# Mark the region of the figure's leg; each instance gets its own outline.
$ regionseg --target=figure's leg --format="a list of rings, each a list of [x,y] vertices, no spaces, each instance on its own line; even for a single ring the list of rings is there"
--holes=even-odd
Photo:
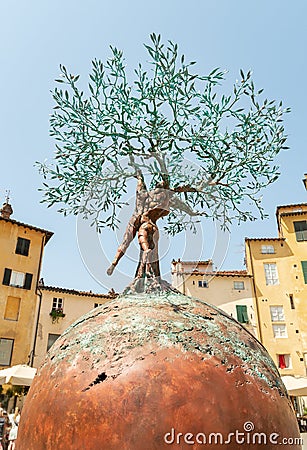
[[[136,273],[137,278],[143,277],[152,278],[159,277],[160,273],[158,255],[158,246],[159,234],[158,229],[156,225],[152,223],[144,223],[140,228],[138,235],[138,239],[140,247],[140,255],[138,267]]]
[[[138,266],[135,275],[134,281],[124,290],[124,294],[146,293],[163,292],[179,292],[171,286],[167,281],[161,279],[159,263],[158,245],[159,235],[158,228],[155,226],[150,233],[145,236],[143,229],[140,229],[138,235],[140,247],[140,254]]]
[[[140,227],[138,233],[138,239],[140,251],[139,258],[139,262],[136,270],[135,277],[136,278],[144,278],[146,275],[146,266],[148,254],[150,252],[150,248],[148,238],[148,225],[147,223],[143,223]]]
[[[134,215],[133,215],[130,220],[127,227],[124,235],[122,244],[119,246],[113,261],[107,271],[108,276],[109,275],[113,275],[112,274],[119,261],[125,253],[130,244],[134,238],[136,234],[138,226],[138,222],[139,218]]]
[[[152,261],[153,271],[155,275],[155,277],[159,277],[161,276],[160,272],[159,253],[159,246],[158,248],[159,240],[159,232],[158,227],[155,227],[155,229],[153,235],[153,249],[151,257],[152,257]]]

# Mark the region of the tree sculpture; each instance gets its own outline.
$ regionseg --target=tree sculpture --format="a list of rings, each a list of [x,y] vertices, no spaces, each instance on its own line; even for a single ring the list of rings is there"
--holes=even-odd
[[[256,210],[264,217],[260,194],[263,188],[276,180],[279,174],[273,160],[284,146],[286,139],[282,122],[284,113],[289,111],[274,101],[259,100],[263,90],[256,91],[250,72],[244,75],[243,70],[229,95],[223,95],[218,91],[226,73],[216,68],[207,77],[193,73],[192,68],[195,62],[185,62],[185,57],[178,55],[177,45],[171,42],[164,45],[159,35],[151,34],[151,45],[145,45],[150,58],[147,71],[140,63],[135,72],[136,80],[129,84],[122,52],[111,46],[112,55],[105,64],[95,58],[90,76],[88,97],[77,85],[79,75],[71,75],[64,66],[60,66],[62,77],[56,81],[67,85],[67,89],[54,88],[53,97],[56,103],[51,119],[51,134],[57,141],[54,165],[40,164],[40,169],[48,183],[44,183],[44,201],[50,206],[57,203],[65,204],[59,212],[79,214],[91,218],[99,229],[105,227],[116,228],[118,224],[118,211],[125,203],[123,199],[129,179],[135,178],[137,183],[135,211],[129,222],[123,241],[108,271],[109,276],[137,234],[140,247],[140,258],[132,290],[145,291],[170,288],[160,277],[158,250],[158,219],[165,218],[164,230],[173,235],[189,227],[193,228],[200,214],[220,220],[226,227],[235,219],[241,221],[254,220]]]
[[[233,219],[245,220],[255,218],[257,209],[263,215],[259,197],[261,189],[278,178],[278,170],[272,162],[285,143],[282,106],[265,100],[260,104],[249,73],[243,73],[229,96],[219,95],[219,85],[225,74],[217,68],[207,76],[192,74],[192,65],[178,56],[176,45],[170,42],[164,47],[159,36],[151,35],[152,44],[146,47],[150,57],[150,71],[138,67],[134,84],[128,85],[122,52],[112,47],[112,57],[104,64],[95,60],[90,78],[88,98],[77,86],[78,76],[71,75],[62,65],[63,79],[58,81],[68,84],[68,90],[54,90],[55,109],[51,119],[51,132],[59,142],[53,166],[40,165],[49,182],[45,182],[45,201],[49,204],[64,203],[63,213],[80,213],[92,219],[99,229],[118,226],[118,210],[122,207],[131,179],[136,185],[135,209],[129,222],[122,242],[108,271],[110,275],[136,235],[140,246],[140,258],[135,279],[127,291],[130,295],[122,295],[80,317],[66,329],[49,351],[33,382],[23,412],[18,434],[17,446],[19,450],[36,449],[141,450],[177,448],[200,448],[201,444],[231,450],[246,448],[275,450],[275,443],[299,439],[297,420],[275,364],[259,341],[232,317],[203,301],[180,293],[165,292],[172,288],[160,278],[158,251],[158,221],[163,218],[166,230],[173,235],[193,225],[200,215],[216,217],[227,226]],[[221,391],[226,393],[221,408]]]

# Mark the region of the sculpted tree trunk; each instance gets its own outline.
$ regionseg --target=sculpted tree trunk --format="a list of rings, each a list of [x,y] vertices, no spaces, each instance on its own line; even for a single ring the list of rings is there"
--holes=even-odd
[[[139,172],[137,176],[138,182],[136,192],[136,203],[134,212],[129,222],[124,235],[122,243],[119,247],[112,263],[107,271],[108,275],[112,274],[119,261],[125,253],[130,244],[137,234],[140,250],[139,261],[135,275],[134,281],[126,288],[125,293],[130,292],[141,292],[164,291],[174,290],[169,283],[161,279],[159,260],[158,244],[159,238],[159,231],[156,223],[158,219],[168,215],[173,201],[173,192],[170,190],[167,182],[158,183],[154,189],[148,191],[142,175]]]

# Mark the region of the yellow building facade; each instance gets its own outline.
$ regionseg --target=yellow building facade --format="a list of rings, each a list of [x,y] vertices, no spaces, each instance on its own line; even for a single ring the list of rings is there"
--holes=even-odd
[[[108,294],[99,294],[43,285],[43,281],[40,276],[44,247],[52,236],[52,232],[11,219],[13,211],[11,206],[7,201],[0,211],[0,331],[0,369],[19,364],[27,364],[37,368],[42,363],[48,350],[65,329],[80,317],[94,308],[103,304],[117,296],[113,290]]]
[[[172,285],[185,295],[192,296],[218,307],[237,320],[250,332],[257,336],[256,312],[254,308],[252,281],[252,276],[245,271],[214,271],[212,261],[181,261],[180,259],[172,261]]]
[[[277,238],[246,238],[246,260],[248,272],[252,275],[253,291],[257,315],[258,337],[270,354],[279,369],[281,375],[297,375],[306,376],[307,354],[307,204],[278,206],[276,213],[279,234]]]
[[[35,344],[35,352],[33,364],[34,367],[39,367],[43,362],[47,352],[59,336],[74,322],[79,318],[94,308],[102,305],[116,297],[116,294],[98,294],[90,292],[85,292],[57,287],[40,285],[38,290],[39,296],[40,308],[38,326]]]
[[[37,289],[44,247],[53,234],[49,231],[11,219],[13,210],[7,201],[0,212],[0,321],[0,368],[18,364],[31,364],[32,360],[35,333],[38,316]]]

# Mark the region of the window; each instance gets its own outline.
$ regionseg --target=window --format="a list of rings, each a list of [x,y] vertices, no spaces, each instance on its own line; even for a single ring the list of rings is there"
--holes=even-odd
[[[247,312],[247,306],[245,305],[236,305],[236,309],[237,317],[238,322],[243,323],[248,323],[249,321],[248,315]]]
[[[5,268],[3,280],[3,285],[11,286],[14,287],[18,287],[29,290],[31,289],[31,287],[33,275],[28,273],[24,274],[24,273],[11,270],[12,269]]]
[[[20,307],[21,298],[16,297],[8,296],[6,303],[5,311],[4,315],[4,319],[7,320],[17,321],[18,320]]]
[[[307,284],[307,261],[301,261],[302,268],[304,279],[305,284]]]
[[[274,337],[277,338],[285,338],[289,337],[287,335],[286,325],[284,324],[274,324],[272,325],[273,329]]]
[[[270,306],[270,308],[271,318],[272,322],[284,322],[285,320],[284,311],[283,306]]]
[[[18,254],[26,256],[28,256],[29,252],[30,240],[28,239],[18,237],[17,242],[15,253]]]
[[[94,308],[100,307],[101,306],[105,304],[103,303],[94,303]]]
[[[290,303],[291,307],[291,309],[295,309],[294,299],[293,298],[293,294],[289,294]]]
[[[297,242],[303,241],[307,241],[307,220],[303,221],[294,222],[294,228]]]
[[[53,310],[63,309],[63,298],[53,298],[52,309]]]
[[[13,271],[11,273],[10,282],[10,286],[17,287],[23,287],[25,278],[25,274],[21,272]]]
[[[0,338],[0,366],[10,366],[11,362],[12,353],[13,349],[14,341],[13,339]]]
[[[209,286],[208,287],[208,282],[204,280],[199,280],[198,283],[198,287],[204,288],[208,288]]]
[[[274,246],[272,245],[262,245],[261,248],[261,253],[264,254],[274,254],[275,252]]]
[[[278,364],[278,368],[282,369],[291,368],[291,358],[290,354],[278,354],[277,357]]]
[[[276,263],[266,263],[265,265],[264,263],[264,268],[266,281],[266,285],[277,285],[279,284],[277,268]]]
[[[242,281],[234,281],[234,289],[237,290],[244,290],[244,282]]]
[[[49,350],[54,343],[60,336],[60,334],[48,334],[48,340],[47,347],[47,351],[49,351]]]

